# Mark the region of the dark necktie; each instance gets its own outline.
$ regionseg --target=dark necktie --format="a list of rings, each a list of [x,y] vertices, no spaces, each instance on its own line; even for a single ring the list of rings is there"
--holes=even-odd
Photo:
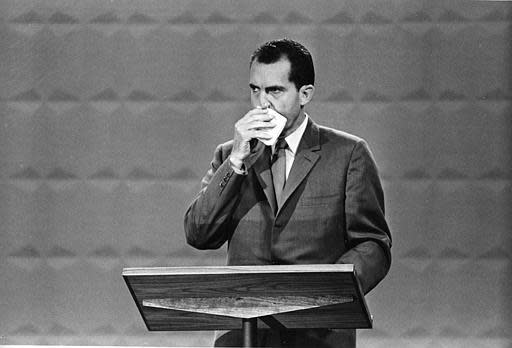
[[[280,207],[282,204],[282,192],[285,184],[286,178],[286,158],[285,151],[288,146],[287,141],[283,138],[279,138],[276,144],[275,150],[271,162],[271,168],[276,199],[277,206]]]

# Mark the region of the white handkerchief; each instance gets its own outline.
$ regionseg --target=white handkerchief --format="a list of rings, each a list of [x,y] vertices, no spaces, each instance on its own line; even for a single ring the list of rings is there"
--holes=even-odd
[[[279,136],[283,130],[287,121],[286,117],[285,117],[274,110],[269,108],[267,112],[274,117],[273,119],[268,122],[275,124],[275,127],[267,131],[266,133],[270,135],[272,137],[269,139],[258,139],[263,143],[268,146],[273,146],[276,142]]]

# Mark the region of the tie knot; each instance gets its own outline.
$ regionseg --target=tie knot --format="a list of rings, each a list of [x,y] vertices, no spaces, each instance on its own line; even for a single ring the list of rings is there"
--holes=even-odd
[[[283,138],[278,138],[278,139],[275,145],[274,151],[270,158],[271,160],[271,164],[272,164],[280,157],[285,157],[285,151],[288,146],[287,141]]]
[[[278,151],[282,149],[286,149],[288,146],[287,142],[286,142],[285,138],[278,138],[277,143],[276,141],[275,151]]]

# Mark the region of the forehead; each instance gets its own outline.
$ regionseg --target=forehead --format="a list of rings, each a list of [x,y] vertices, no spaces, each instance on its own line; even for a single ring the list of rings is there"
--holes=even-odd
[[[288,59],[282,59],[274,63],[266,64],[255,61],[252,63],[250,71],[250,83],[258,86],[269,85],[283,85],[290,84],[289,78],[291,65]]]

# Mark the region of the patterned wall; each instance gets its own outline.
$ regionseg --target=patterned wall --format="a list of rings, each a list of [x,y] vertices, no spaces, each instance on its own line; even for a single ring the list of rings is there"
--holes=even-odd
[[[390,223],[394,238],[394,259],[390,275],[367,298],[375,320],[375,329],[357,334],[362,347],[512,347],[512,302],[511,233],[512,159],[512,3],[504,1],[424,1],[404,0],[240,1],[44,0],[0,0],[0,344],[146,345],[197,346],[210,344],[210,333],[147,333],[120,274],[123,267],[223,264],[225,250],[198,253],[185,245],[182,223],[184,209],[196,193],[215,145],[231,137],[233,122],[248,110],[248,56],[264,40],[285,36],[301,40],[314,54],[318,74],[317,94],[308,111],[316,121],[366,137],[381,168]]]

